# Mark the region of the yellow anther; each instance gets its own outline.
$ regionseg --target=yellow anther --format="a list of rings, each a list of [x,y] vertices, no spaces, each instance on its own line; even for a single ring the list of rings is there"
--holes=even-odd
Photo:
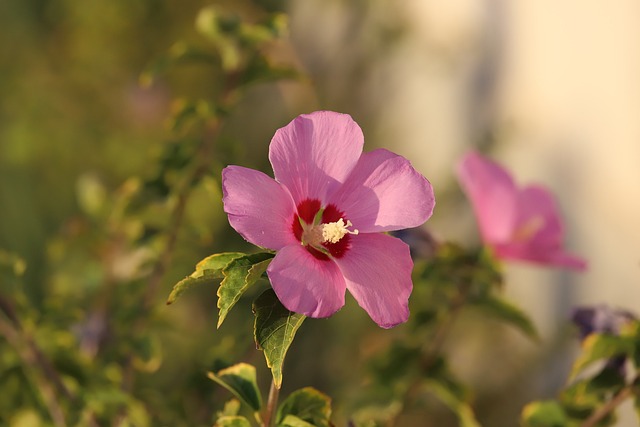
[[[322,241],[330,243],[336,243],[342,239],[346,234],[351,234],[356,235],[360,232],[356,229],[352,230],[348,230],[348,227],[352,227],[353,225],[349,220],[345,223],[342,217],[336,222],[323,224],[322,229]]]

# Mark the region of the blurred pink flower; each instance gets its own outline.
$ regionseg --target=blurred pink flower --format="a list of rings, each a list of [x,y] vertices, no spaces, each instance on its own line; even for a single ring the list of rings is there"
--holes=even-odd
[[[583,271],[586,267],[586,262],[582,259],[565,252],[563,245],[564,235],[563,224],[552,194],[543,187],[534,185],[517,188],[510,174],[497,164],[475,152],[469,152],[464,156],[457,169],[458,179],[472,204],[484,243],[493,248],[497,257],[504,259],[523,260],[548,265],[563,266]]]
[[[223,170],[223,204],[231,226],[252,244],[278,251],[267,271],[272,286],[281,302],[288,310],[314,317],[329,317],[345,304],[345,289],[349,290],[359,304],[379,326],[389,328],[408,320],[408,299],[412,289],[411,272],[413,265],[407,244],[382,232],[421,225],[431,216],[435,202],[431,184],[412,167],[408,160],[383,149],[362,153],[364,139],[361,129],[348,115],[324,111],[298,117],[275,133],[270,145],[269,156],[276,180],[261,172],[237,166],[229,166]]]

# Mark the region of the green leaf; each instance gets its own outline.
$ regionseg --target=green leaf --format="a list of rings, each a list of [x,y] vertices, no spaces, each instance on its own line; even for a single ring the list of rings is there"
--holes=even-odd
[[[217,413],[218,418],[220,418],[226,416],[237,416],[240,410],[240,401],[234,398],[226,402],[223,409]]]
[[[331,399],[326,395],[311,387],[306,387],[290,394],[282,403],[277,412],[276,419],[276,423],[293,427],[305,427],[309,425],[319,427],[327,427],[330,425],[331,409]],[[288,425],[287,420],[291,415],[305,423],[292,424],[290,420]]]
[[[294,313],[286,309],[280,302],[272,289],[268,289],[259,296],[253,303],[253,310],[255,318],[254,329],[254,337],[258,348],[263,350],[266,359],[267,365],[271,370],[275,386],[280,389],[282,382],[282,367],[286,353],[290,346],[298,329],[306,317],[301,314]]]
[[[223,416],[216,421],[214,427],[251,427],[251,423],[244,417],[240,416]]]
[[[219,328],[232,308],[247,289],[257,281],[266,270],[275,254],[264,252],[255,254],[247,255],[234,259],[225,266],[222,272],[225,277],[221,283],[217,293],[219,298],[217,305],[219,309],[219,317],[217,327]]]
[[[459,398],[457,394],[452,391],[444,384],[438,381],[430,380],[426,380],[425,384],[429,391],[432,393],[456,415],[461,427],[481,427],[476,418],[470,405]]]
[[[170,294],[167,301],[167,305],[171,304],[176,301],[181,294],[188,289],[194,286],[202,284],[209,284],[223,277],[223,270],[232,260],[246,255],[244,253],[232,252],[226,252],[212,255],[202,260],[197,264],[194,272],[189,276],[177,283]]]
[[[620,331],[620,335],[627,337],[635,341],[635,351],[634,351],[631,359],[636,369],[640,368],[640,320],[631,320],[622,326]]]
[[[222,20],[219,13],[214,5],[210,5],[200,10],[196,19],[196,28],[199,33],[213,41],[216,41],[220,36],[227,35],[231,32],[230,30],[239,28],[240,23],[236,16],[236,21],[234,25],[225,25],[221,22]]]
[[[209,6],[201,9],[196,19],[196,28],[198,32],[209,39],[217,49],[222,62],[222,68],[226,71],[233,71],[239,69],[242,58],[242,53],[238,41],[238,34],[241,27],[241,22],[238,16],[220,13],[215,6]]]
[[[552,401],[531,402],[523,408],[521,420],[522,422],[522,427],[567,427],[569,421],[565,412],[561,405],[558,402]]]
[[[278,427],[316,427],[315,425],[307,422],[293,415],[287,415],[281,423],[277,424]]]
[[[518,307],[496,296],[488,296],[474,301],[474,305],[487,313],[508,324],[515,327],[528,336],[533,339],[538,339],[538,335],[534,325],[529,317]]]
[[[632,355],[634,351],[635,347],[632,337],[624,336],[618,336],[606,334],[591,334],[584,339],[582,343],[582,351],[580,355],[574,363],[569,378],[571,380],[588,365],[596,361],[603,359],[608,359],[620,355]]]
[[[240,363],[221,370],[215,373],[209,371],[208,377],[227,389],[256,412],[260,410],[262,403],[260,392],[257,385],[256,376],[256,371],[254,366],[244,363]]]
[[[607,390],[603,390],[599,391],[594,388],[589,380],[582,380],[574,383],[567,387],[561,392],[558,400],[562,407],[566,417],[571,419],[584,420],[591,416],[593,412],[603,405],[610,396]]]
[[[446,358],[441,355],[435,358],[430,366],[425,370],[423,368],[423,374],[428,380],[438,384],[447,390],[451,397],[463,402],[467,400],[470,395],[464,385],[456,378],[450,368]]]

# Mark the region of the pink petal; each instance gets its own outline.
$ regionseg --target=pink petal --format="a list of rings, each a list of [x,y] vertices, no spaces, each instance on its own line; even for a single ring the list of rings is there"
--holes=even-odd
[[[228,166],[222,172],[222,179],[224,211],[228,214],[229,221],[232,227],[248,241],[256,245],[270,249],[277,250],[285,246],[298,243],[292,231],[292,225],[295,209],[292,199],[287,190],[273,179],[261,172],[238,166]]]
[[[268,267],[267,272],[273,288],[280,301],[288,310],[317,318],[330,316],[344,306],[346,285],[342,274],[335,263],[329,259],[321,260],[310,254],[300,243],[288,246],[280,250]]]
[[[560,248],[546,248],[531,246],[524,244],[504,244],[495,247],[496,256],[502,259],[509,260],[526,261],[538,264],[550,266],[567,267],[575,270],[582,271],[586,270],[587,264],[584,259],[569,253],[565,252]]]
[[[563,225],[553,196],[549,191],[542,187],[538,186],[529,186],[521,190],[518,196],[518,206],[514,231],[516,234],[520,229],[526,234],[527,231],[531,233],[530,240],[532,245],[543,246],[550,248],[558,247],[563,244],[564,236]]]
[[[526,260],[542,264],[567,267],[579,270],[586,270],[586,263],[583,259],[567,253],[563,250],[564,240],[563,224],[553,196],[548,190],[539,186],[528,186],[518,194],[518,211],[512,241],[503,245],[499,250],[503,258],[508,258]]]
[[[269,156],[276,180],[283,184],[290,190],[296,205],[308,198],[321,200],[324,204],[327,197],[343,182],[358,160],[362,152],[364,138],[360,128],[349,115],[326,111],[322,111],[299,116],[286,126],[276,131],[270,145]]]
[[[413,267],[413,262],[410,256],[409,247],[399,239],[383,234],[374,233],[351,236],[351,247],[343,257],[335,260],[344,276],[347,288],[361,306],[380,327],[390,328],[407,320],[409,315],[408,299],[412,290],[411,272]]]
[[[469,152],[464,156],[457,169],[458,180],[469,198],[473,207],[483,239],[487,243],[502,242],[508,240],[512,232],[515,220],[516,212],[517,191],[514,183],[510,175],[498,165],[475,152]]]
[[[548,256],[548,264],[557,266],[562,267],[566,267],[571,268],[578,271],[585,271],[587,268],[587,262],[582,258],[566,252],[558,251],[560,252],[555,252]]]
[[[419,226],[431,216],[435,203],[434,193],[428,180],[415,170],[407,159],[384,149],[379,149],[368,153],[364,153],[342,187],[333,196],[329,202],[333,204],[345,213],[345,217],[353,223],[353,227],[362,232],[373,232],[390,231]]]

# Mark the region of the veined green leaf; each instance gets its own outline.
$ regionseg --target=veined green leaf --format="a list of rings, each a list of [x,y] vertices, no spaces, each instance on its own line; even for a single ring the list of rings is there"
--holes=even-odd
[[[204,284],[208,284],[221,278],[224,277],[222,271],[230,262],[237,258],[244,256],[244,253],[232,252],[226,252],[212,255],[205,258],[198,263],[194,272],[189,276],[177,283],[170,294],[167,301],[167,305],[171,304],[176,301],[181,294],[188,289],[196,285]]]
[[[272,289],[268,289],[259,296],[253,303],[253,310],[255,318],[254,329],[254,336],[256,344],[264,353],[268,367],[271,369],[274,383],[278,389],[282,386],[282,367],[286,353],[290,346],[298,329],[306,317],[301,314],[294,313],[286,309],[280,302]]]
[[[331,415],[331,399],[326,395],[311,387],[306,387],[290,394],[282,403],[277,411],[276,420],[276,424],[294,427],[304,427],[308,426],[323,427],[328,427]],[[297,419],[302,420],[304,424],[300,423],[296,424],[286,420],[292,416]]]
[[[240,363],[218,371],[217,373],[209,372],[208,377],[227,389],[242,401],[248,405],[255,412],[259,411],[262,405],[261,395],[257,384],[255,367],[245,363]]]
[[[257,281],[266,270],[274,255],[271,253],[264,252],[250,255],[245,255],[234,259],[225,266],[222,273],[225,277],[217,291],[218,299],[219,317],[217,327],[219,328],[225,319],[228,313],[247,289]]]

